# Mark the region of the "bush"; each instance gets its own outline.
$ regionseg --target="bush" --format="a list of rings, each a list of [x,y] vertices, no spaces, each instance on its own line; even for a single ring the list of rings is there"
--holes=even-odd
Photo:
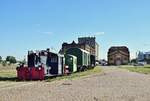
[[[7,62],[6,61],[2,61],[2,65],[5,67],[7,64]]]
[[[131,62],[132,63],[137,63],[137,60],[136,59],[132,59]]]
[[[0,55],[0,64],[2,61],[2,57]]]
[[[17,62],[15,57],[11,56],[7,56],[6,59],[6,61],[10,63],[11,64],[13,64]]]

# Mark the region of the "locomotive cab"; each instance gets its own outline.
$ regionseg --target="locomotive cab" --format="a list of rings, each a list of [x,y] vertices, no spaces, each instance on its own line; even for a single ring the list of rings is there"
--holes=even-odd
[[[44,67],[44,75],[47,76],[52,76],[63,75],[64,63],[65,59],[64,61],[64,56],[53,52],[49,52],[49,50],[44,50],[40,51],[39,52],[37,51],[36,53],[32,52],[33,51],[28,52],[28,67],[39,67],[39,65],[43,65],[41,66]]]

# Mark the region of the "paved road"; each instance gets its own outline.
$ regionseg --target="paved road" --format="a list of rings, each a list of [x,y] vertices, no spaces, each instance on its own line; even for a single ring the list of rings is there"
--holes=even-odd
[[[3,90],[2,91],[0,87],[0,101],[150,101],[150,76],[148,75],[141,74],[129,72],[127,70],[123,70],[113,67],[109,68],[104,68],[104,72],[99,74],[93,75],[83,78],[77,80],[73,80],[57,81],[51,83],[43,82],[35,82],[32,84],[7,89]]]

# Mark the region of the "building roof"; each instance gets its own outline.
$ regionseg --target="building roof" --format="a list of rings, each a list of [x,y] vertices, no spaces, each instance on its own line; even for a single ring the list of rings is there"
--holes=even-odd
[[[122,51],[128,53],[129,53],[129,49],[125,46],[114,46],[110,48],[108,52],[108,54],[109,54],[116,51]]]
[[[86,45],[90,46],[88,44],[84,43],[76,43],[74,40],[72,43],[68,43],[64,42],[62,45],[62,46],[73,45]]]

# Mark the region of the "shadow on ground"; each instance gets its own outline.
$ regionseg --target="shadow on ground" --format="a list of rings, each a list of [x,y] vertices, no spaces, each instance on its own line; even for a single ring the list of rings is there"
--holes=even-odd
[[[8,81],[15,82],[28,81],[42,81],[40,80],[20,80],[16,77],[0,77],[0,81]],[[57,78],[55,77],[45,77],[44,81],[45,79],[45,81],[50,80],[48,79],[54,80]]]
[[[0,81],[15,81],[13,82],[20,81],[16,78],[18,77],[0,77]]]

